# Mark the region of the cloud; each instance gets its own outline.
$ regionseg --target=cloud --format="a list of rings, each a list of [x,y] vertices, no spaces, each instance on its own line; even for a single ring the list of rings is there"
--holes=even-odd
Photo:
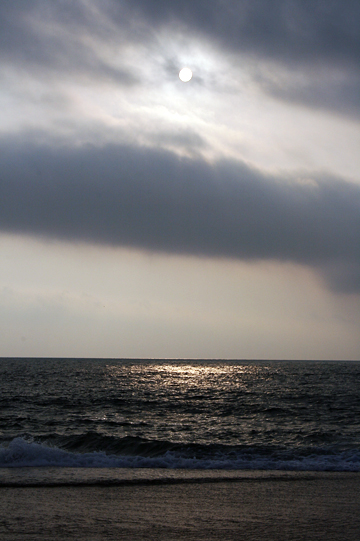
[[[247,76],[233,76],[235,93],[241,93],[241,81],[250,76],[249,90],[254,82],[263,92],[279,100],[358,117],[360,112],[360,36],[358,29],[360,6],[358,1],[284,0],[132,0],[53,0],[0,2],[0,58],[3,68],[3,96],[16,106],[6,116],[3,132],[47,126],[46,138],[55,140],[57,131],[64,125],[65,135],[72,138],[83,117],[90,119],[82,130],[88,133],[79,140],[147,141],[146,132],[151,125],[151,144],[187,154],[190,158],[181,158],[174,153],[149,148],[115,144],[73,146],[36,142],[25,134],[0,141],[2,152],[0,160],[0,226],[2,230],[70,240],[124,246],[164,252],[247,259],[270,259],[300,263],[318,268],[334,290],[359,291],[360,187],[329,175],[313,175],[309,182],[300,182],[293,176],[268,175],[240,161],[219,158],[211,165],[197,155],[211,146],[205,129],[199,134],[199,123],[191,127],[173,122],[176,115],[158,114],[164,104],[149,100],[149,95],[158,95],[158,78],[152,75],[161,71],[161,96],[178,96],[166,82],[175,80],[178,62],[176,43],[200,43],[203,51],[218,51],[212,60],[216,68],[221,58],[227,60],[223,64]],[[195,75],[192,88],[215,88],[207,77],[213,68],[211,62]],[[111,96],[115,105],[109,111],[101,106],[110,98],[105,94],[101,95],[99,81],[124,90]],[[139,116],[132,123],[127,92],[142,89],[131,104]],[[216,91],[217,103],[226,98],[226,90],[220,83]],[[101,103],[94,113],[94,100],[85,96],[89,87]],[[147,120],[146,112],[155,102],[158,108]],[[195,58],[201,67],[201,54]],[[206,102],[206,115],[212,115]],[[221,124],[221,113],[215,120]]]
[[[198,35],[234,55],[240,55],[240,62],[250,62],[254,77],[264,91],[282,100],[287,100],[321,109],[328,109],[347,115],[360,114],[360,36],[357,23],[360,17],[360,4],[355,0],[351,0],[345,3],[338,0],[326,2],[322,0],[275,0],[271,2],[264,0],[197,0],[175,0],[171,2],[152,0],[139,0],[133,4],[136,10],[141,9],[146,20],[158,27],[169,25],[188,35]],[[114,0],[113,5],[119,4]]]
[[[43,0],[35,0],[31,3],[20,0],[10,3],[0,3],[0,57],[4,66],[20,67],[24,71],[38,78],[55,79],[61,74],[65,78],[92,80],[100,79],[105,82],[109,82],[127,86],[138,84],[138,77],[129,66],[121,65],[114,66],[106,57],[104,47],[116,38],[116,44],[119,54],[123,41],[109,20],[104,19],[96,8],[96,2],[72,2],[67,0],[61,1],[56,0],[50,4]],[[124,35],[124,28],[118,28]]]
[[[311,107],[331,110],[348,115],[360,114],[360,35],[358,31],[360,5],[357,0],[330,0],[326,2],[322,0],[188,0],[81,0],[74,2],[67,0],[34,0],[30,3],[23,0],[0,3],[0,56],[3,63],[18,67],[37,76],[84,78],[107,81],[125,86],[145,84],[144,75],[132,61],[132,50],[143,47],[150,59],[162,54],[165,62],[171,62],[167,44],[180,36],[184,43],[202,40],[205,47],[218,49],[226,57],[232,57],[234,69],[242,65],[250,66],[255,80],[264,91],[281,100],[288,100]]]
[[[298,66],[282,69],[270,66],[253,66],[251,70],[253,79],[264,92],[284,102],[290,102],[316,109],[332,111],[350,117],[360,117],[360,70],[349,70],[345,67],[335,66],[313,66],[305,70]]]
[[[80,0],[76,2],[69,0],[55,0],[50,3],[45,0],[17,0],[13,2],[2,2],[0,6],[1,50],[14,57],[15,53],[30,61],[46,61],[50,54],[56,54],[56,47],[63,36],[60,29],[65,30],[71,44],[85,36],[93,35],[102,38],[113,39],[117,29],[121,31],[120,40],[147,41],[160,26],[176,27],[187,35],[200,34],[218,42],[221,47],[282,61],[291,64],[295,61],[313,64],[320,61],[358,66],[360,58],[360,36],[358,30],[358,22],[360,15],[360,6],[358,0],[330,0],[326,2],[322,0],[227,0],[126,0]],[[42,40],[46,37],[55,47],[44,49]]]
[[[94,146],[66,147],[24,143],[15,139],[1,142],[0,175],[0,231],[61,239],[130,247],[158,252],[256,260],[290,261],[311,266],[321,271],[332,287],[339,291],[360,291],[360,186],[337,178],[321,175],[301,178],[267,175],[241,162],[222,159],[211,165],[201,158],[181,158],[170,152],[138,147],[109,145],[98,148]]]
[[[225,46],[234,50],[239,50],[291,62],[295,60],[312,63],[321,59],[332,62],[349,62],[358,63],[360,56],[360,40],[357,23],[360,13],[359,3],[355,0],[348,0],[345,4],[339,0],[332,0],[328,2],[321,0],[274,0],[270,3],[266,0],[174,0],[170,2],[163,0],[138,0],[132,3],[136,12],[142,11],[146,19],[155,24],[168,24],[175,23],[186,28],[194,29],[219,40]],[[110,3],[114,8],[120,4],[119,0],[114,0]]]

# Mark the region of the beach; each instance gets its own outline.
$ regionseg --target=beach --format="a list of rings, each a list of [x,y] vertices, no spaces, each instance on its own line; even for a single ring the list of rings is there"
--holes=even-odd
[[[242,472],[228,478],[181,478],[181,474],[167,479],[165,475],[127,480],[80,483],[76,485],[58,480],[52,485],[30,481],[22,486],[15,480],[13,484],[4,482],[0,489],[0,539],[5,540],[61,540],[65,539],[98,540],[106,539],[147,540],[235,540],[258,541],[264,539],[268,541],[291,540],[358,541],[360,529],[360,474],[339,472]]]
[[[54,359],[10,360],[0,362],[0,380],[2,384],[0,428],[0,541],[24,540],[49,541],[79,540],[224,541],[359,541],[360,537],[360,402],[358,388],[360,363],[204,361],[151,361]]]

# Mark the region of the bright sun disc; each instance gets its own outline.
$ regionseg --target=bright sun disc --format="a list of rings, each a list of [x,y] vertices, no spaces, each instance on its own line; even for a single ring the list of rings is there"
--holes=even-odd
[[[179,73],[179,77],[182,82],[187,82],[191,80],[192,76],[193,75],[191,70],[190,69],[185,67],[186,68],[181,69]]]

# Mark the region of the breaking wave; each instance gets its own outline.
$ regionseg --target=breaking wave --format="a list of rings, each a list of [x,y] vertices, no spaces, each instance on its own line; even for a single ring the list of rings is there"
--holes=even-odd
[[[114,468],[158,468],[198,470],[205,469],[244,470],[328,471],[343,471],[356,472],[360,471],[360,449],[337,450],[330,448],[287,449],[212,445],[208,446],[175,444],[170,442],[150,441],[139,438],[122,438],[112,445],[105,439],[104,449],[86,450],[84,443],[75,440],[64,442],[62,447],[56,446],[50,441],[43,442],[33,441],[18,437],[0,446],[0,468],[35,467]]]

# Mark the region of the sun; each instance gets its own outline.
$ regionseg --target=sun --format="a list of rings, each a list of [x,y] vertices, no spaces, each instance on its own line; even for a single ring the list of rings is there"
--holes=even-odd
[[[179,77],[182,82],[189,82],[191,79],[193,75],[191,70],[189,68],[185,67],[181,69],[179,73]]]

